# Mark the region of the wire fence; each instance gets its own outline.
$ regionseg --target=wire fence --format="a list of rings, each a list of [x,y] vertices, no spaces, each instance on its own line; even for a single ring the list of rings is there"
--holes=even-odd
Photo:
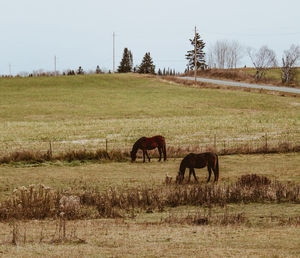
[[[215,133],[198,136],[200,140],[196,141],[183,142],[185,141],[178,142],[178,139],[173,138],[169,139],[166,137],[167,148],[168,152],[178,153],[195,152],[203,152],[209,150],[219,153],[225,153],[229,151],[236,153],[247,153],[255,152],[255,150],[278,150],[278,152],[288,150],[296,150],[298,145],[300,147],[300,131],[288,131],[290,132],[282,133],[264,132],[253,134],[249,134],[236,137],[229,137],[225,135],[219,135]],[[22,142],[8,142],[0,143],[0,156],[19,151],[51,152],[51,155],[57,154],[69,151],[78,150],[95,151],[100,149],[106,151],[116,151],[129,152],[136,139],[129,139],[126,141],[121,141],[116,138],[100,138],[96,139],[87,139],[68,141],[50,141]]]

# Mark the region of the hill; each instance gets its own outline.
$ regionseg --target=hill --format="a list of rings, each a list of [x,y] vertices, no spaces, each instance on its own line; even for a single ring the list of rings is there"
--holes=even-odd
[[[107,139],[109,148],[126,149],[130,148],[135,140],[140,137],[160,134],[166,136],[168,146],[205,146],[213,143],[215,136],[219,147],[230,144],[247,143],[260,144],[265,142],[264,136],[268,134],[269,145],[273,141],[296,141],[300,134],[298,130],[300,126],[300,100],[296,98],[273,96],[256,93],[222,90],[192,88],[177,84],[162,81],[155,77],[140,76],[133,74],[118,74],[114,75],[96,75],[24,78],[0,79],[0,152],[5,153],[20,149],[47,150],[49,145],[49,141],[53,142],[54,151],[61,151],[72,148],[80,148],[93,149],[105,146],[105,139]]]

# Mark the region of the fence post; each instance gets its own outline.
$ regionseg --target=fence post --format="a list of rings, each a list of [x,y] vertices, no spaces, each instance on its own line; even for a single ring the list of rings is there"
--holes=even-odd
[[[50,140],[49,145],[49,155],[51,159],[52,157],[52,144]]]
[[[106,137],[105,141],[105,145],[106,147],[105,148],[107,153],[108,151],[108,141]]]
[[[265,149],[267,152],[268,148],[268,137],[266,132],[265,134]]]

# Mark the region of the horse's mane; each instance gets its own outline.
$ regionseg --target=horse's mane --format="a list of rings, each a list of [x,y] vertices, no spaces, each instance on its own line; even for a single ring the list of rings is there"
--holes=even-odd
[[[132,152],[136,153],[138,150],[140,146],[142,141],[143,141],[145,137],[141,137],[141,138],[137,140],[134,144],[132,148]]]
[[[184,175],[186,167],[185,162],[185,157],[181,162],[180,164],[179,171],[178,173],[182,175]]]

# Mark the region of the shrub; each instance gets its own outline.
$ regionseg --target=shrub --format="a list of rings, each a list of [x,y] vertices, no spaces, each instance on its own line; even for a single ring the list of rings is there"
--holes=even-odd
[[[271,184],[271,180],[268,178],[264,176],[262,176],[255,174],[248,174],[242,176],[238,179],[237,184],[238,185],[242,187],[255,187],[266,186]]]

